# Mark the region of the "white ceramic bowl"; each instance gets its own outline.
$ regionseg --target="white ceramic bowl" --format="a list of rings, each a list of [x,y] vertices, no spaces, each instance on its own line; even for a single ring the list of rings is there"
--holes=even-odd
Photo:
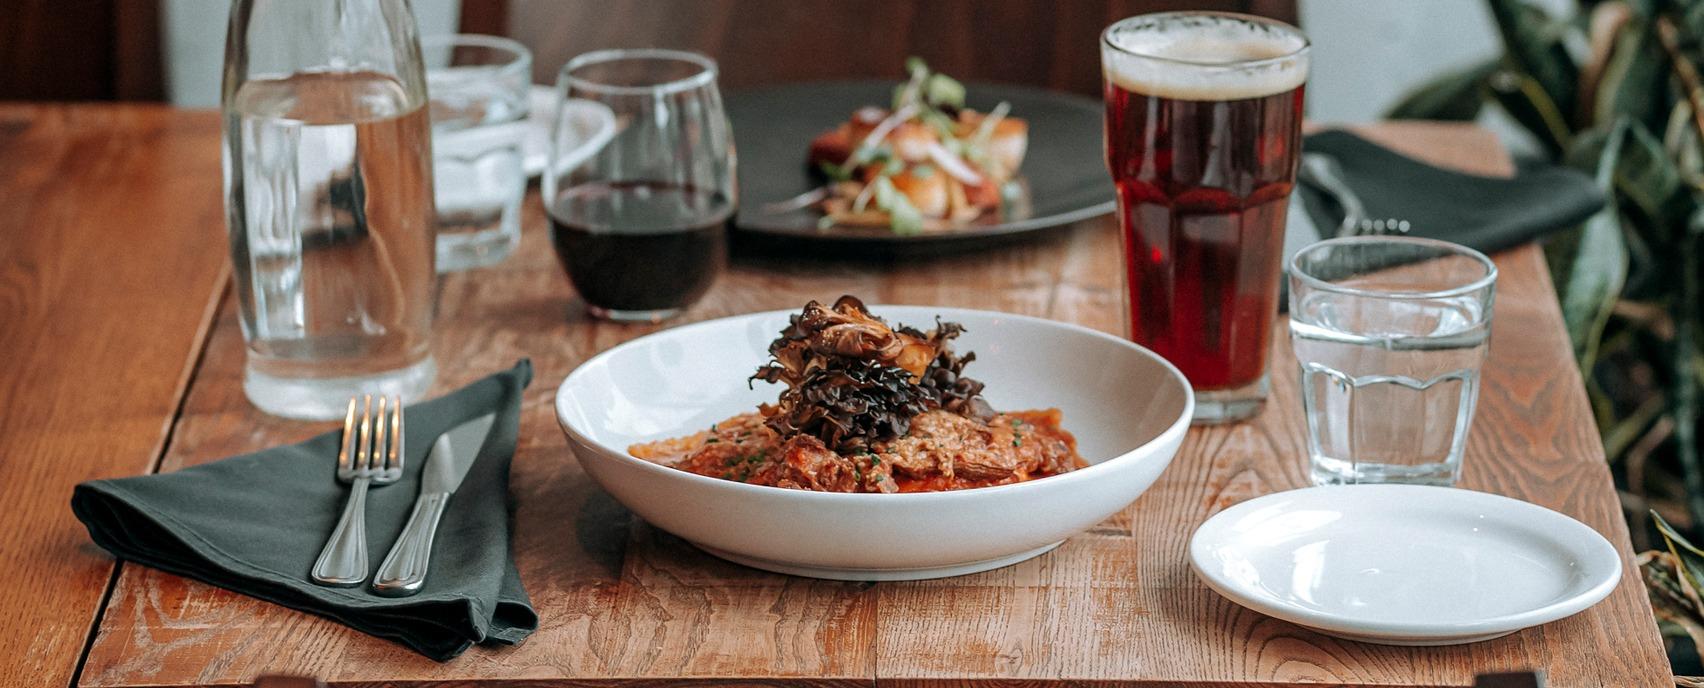
[[[677,327],[624,343],[588,360],[566,378],[556,394],[556,412],[573,452],[587,473],[624,505],[651,523],[727,560],[782,573],[849,580],[903,580],[958,575],[1004,566],[1039,555],[1126,507],[1154,482],[1173,457],[1188,427],[1195,403],[1189,385],[1176,368],[1153,353],[1120,338],[1073,325],[1004,313],[932,307],[872,306],[871,312],[892,322],[931,328],[937,316],[966,326],[954,349],[977,353],[965,373],[986,383],[985,397],[998,410],[1058,407],[1090,466],[1066,474],[1018,484],[949,492],[894,494],[822,493],[753,485],[697,475],[634,458],[625,451],[631,444],[688,434],[774,399],[780,388],[760,382],[748,389],[747,378],[767,357],[767,346],[795,311],[757,313]]]

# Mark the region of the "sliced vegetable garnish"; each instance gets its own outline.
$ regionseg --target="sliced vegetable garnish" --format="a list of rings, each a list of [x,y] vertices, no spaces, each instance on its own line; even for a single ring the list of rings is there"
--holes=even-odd
[[[804,194],[788,203],[813,202],[825,213],[819,227],[842,225],[869,227],[885,226],[899,235],[948,229],[1005,207],[1007,189],[1027,146],[1028,127],[1022,120],[1009,127],[1011,105],[1003,101],[984,115],[966,107],[965,85],[950,77],[931,71],[924,61],[915,57],[906,61],[907,80],[895,88],[890,111],[872,105],[854,111],[847,123],[818,137],[811,145],[811,160],[830,182],[823,196],[809,202]],[[798,209],[790,204],[772,204],[778,208]]]

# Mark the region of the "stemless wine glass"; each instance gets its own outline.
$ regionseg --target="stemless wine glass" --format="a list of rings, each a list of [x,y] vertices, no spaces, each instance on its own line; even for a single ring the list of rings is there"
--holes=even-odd
[[[559,99],[543,193],[552,224],[554,245],[568,277],[595,317],[627,322],[657,322],[679,314],[706,293],[726,261],[726,227],[736,208],[734,143],[717,84],[717,64],[703,55],[675,50],[598,50],[572,59],[559,72],[557,87]]]

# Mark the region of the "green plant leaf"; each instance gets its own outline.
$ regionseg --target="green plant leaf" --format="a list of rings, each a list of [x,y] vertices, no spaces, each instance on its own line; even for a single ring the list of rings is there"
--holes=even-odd
[[[1687,2],[1677,3],[1685,5],[1684,9],[1681,11],[1679,24],[1688,36],[1696,38],[1704,35],[1704,3],[1696,0],[1691,0]],[[1648,12],[1646,16],[1652,16]]]
[[[1684,182],[1695,188],[1704,189],[1704,141],[1700,138],[1689,101],[1680,98],[1671,110],[1664,137],[1664,146]],[[1699,3],[1704,6],[1704,0]]]
[[[1617,203],[1611,201],[1584,222],[1572,241],[1571,255],[1557,281],[1562,312],[1576,358],[1584,375],[1589,375],[1595,363],[1598,343],[1615,302],[1619,297],[1627,277],[1628,259]],[[1615,179],[1628,138],[1629,125],[1621,119],[1600,144],[1598,136],[1583,136],[1576,146],[1596,151],[1595,179],[1607,198],[1613,198]],[[1579,157],[1577,152],[1569,158]]]
[[[1691,199],[1673,162],[1667,154],[1662,142],[1639,121],[1631,121],[1626,146],[1616,167],[1616,189],[1634,206],[1661,229],[1679,230],[1684,224],[1692,206]]]
[[[1618,36],[1610,59],[1597,86],[1592,113],[1594,122],[1609,123],[1619,116],[1628,116],[1650,128],[1660,127],[1668,113],[1669,88],[1669,59],[1654,31],[1653,22],[1635,19]]]
[[[1704,553],[1692,544],[1657,513],[1653,510],[1650,514],[1657,528],[1663,537],[1668,548],[1680,563],[1680,569],[1685,581],[1694,593],[1704,589]]]
[[[1608,125],[1589,129],[1578,134],[1574,139],[1563,157],[1563,164],[1596,176],[1604,153],[1613,135],[1621,135],[1621,129],[1612,122]]]
[[[1675,427],[1674,435],[1675,451],[1682,469],[1688,509],[1696,523],[1704,523],[1704,468],[1697,433],[1701,410],[1699,375],[1700,357],[1704,356],[1698,339],[1704,326],[1704,317],[1698,306],[1704,294],[1704,258],[1699,255],[1704,239],[1704,208],[1694,208],[1687,222],[1688,231],[1674,235],[1671,245],[1678,263],[1679,289],[1669,310],[1675,322],[1669,402]]]
[[[1564,104],[1571,109],[1576,100],[1579,69],[1562,40],[1563,31],[1567,30],[1567,25],[1553,20],[1541,10],[1523,0],[1489,0],[1489,6],[1503,40],[1506,53],[1512,64],[1535,82],[1553,104]]]
[[[1603,435],[1606,457],[1612,462],[1619,460],[1626,452],[1652,425],[1662,415],[1666,405],[1661,395],[1654,395],[1643,403],[1612,425],[1608,424],[1599,426],[1605,428]]]
[[[1483,106],[1485,98],[1486,80],[1500,68],[1500,60],[1492,59],[1463,69],[1446,73],[1429,81],[1412,91],[1388,111],[1387,117],[1393,119],[1409,119],[1471,121],[1476,118]]]
[[[1538,82],[1528,75],[1510,70],[1500,70],[1488,79],[1489,91],[1498,103],[1512,117],[1530,131],[1553,156],[1558,156],[1567,150],[1573,136],[1564,114]]]

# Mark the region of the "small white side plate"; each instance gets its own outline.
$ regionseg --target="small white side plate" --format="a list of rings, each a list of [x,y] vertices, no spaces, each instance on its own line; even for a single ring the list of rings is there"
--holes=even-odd
[[[1231,507],[1207,520],[1192,537],[1189,557],[1194,571],[1210,588],[1248,609],[1351,640],[1394,645],[1449,645],[1487,640],[1575,614],[1602,600],[1614,589],[1622,570],[1616,549],[1593,529],[1560,513],[1511,498],[1454,488],[1407,485],[1351,485],[1314,487],[1266,495]]]

